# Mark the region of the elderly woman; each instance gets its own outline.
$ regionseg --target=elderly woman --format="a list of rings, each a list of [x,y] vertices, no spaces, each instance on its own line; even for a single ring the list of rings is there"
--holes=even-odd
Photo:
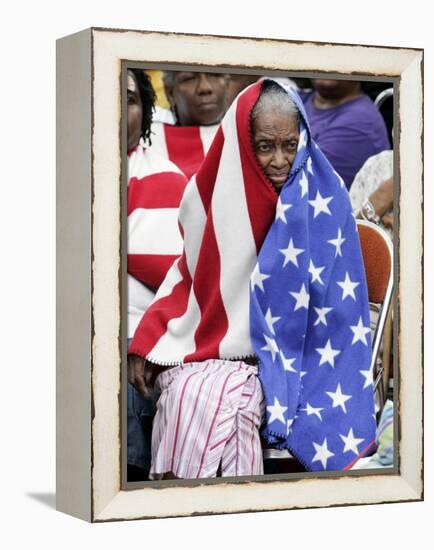
[[[153,105],[155,96],[148,76],[142,70],[129,70],[127,78],[127,93],[128,99],[127,120],[128,174],[128,254],[127,260],[128,278],[128,339],[132,338],[138,324],[171,265],[182,252],[182,241],[177,222],[178,207],[187,182],[185,177],[175,165],[166,159],[160,157],[149,147]],[[155,407],[147,389],[134,379],[134,373],[129,372],[129,381],[137,385],[137,389],[130,383],[128,387],[128,431],[127,444],[128,481],[146,479],[149,473],[152,423]]]
[[[197,171],[211,143],[218,128],[219,123],[225,114],[227,102],[227,75],[213,73],[178,71],[163,71],[163,77],[164,89],[169,102],[172,115],[172,122],[168,121],[166,116],[163,120],[159,111],[160,120],[156,119],[152,126],[153,142],[152,148],[162,156],[171,160],[181,169],[188,179]]]
[[[375,427],[369,339],[367,294],[358,236],[347,193],[341,180],[311,138],[302,103],[294,91],[266,79],[247,88],[231,106],[198,173],[190,180],[180,207],[179,219],[184,239],[184,254],[174,263],[150,308],[141,320],[128,353],[136,369],[145,373],[156,365],[167,367],[155,382],[161,390],[153,432],[151,477],[212,478],[220,470],[222,476],[262,474],[263,467],[259,427],[268,444],[290,450],[308,470],[341,470],[371,449],[375,434]]]

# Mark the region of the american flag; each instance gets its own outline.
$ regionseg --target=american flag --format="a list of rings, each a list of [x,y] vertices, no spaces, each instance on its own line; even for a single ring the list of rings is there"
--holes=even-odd
[[[298,107],[301,117],[298,151],[289,178],[279,196],[275,217],[262,246],[251,279],[251,305],[250,318],[252,343],[260,363],[259,374],[266,400],[266,422],[262,434],[271,446],[287,449],[310,471],[349,469],[360,457],[373,452],[375,441],[375,421],[372,373],[370,369],[371,351],[369,314],[366,281],[356,225],[347,192],[342,180],[312,139],[302,103],[297,94],[287,88],[288,93]]]

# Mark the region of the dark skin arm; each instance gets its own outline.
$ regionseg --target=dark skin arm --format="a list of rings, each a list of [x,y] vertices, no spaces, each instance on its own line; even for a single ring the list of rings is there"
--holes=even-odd
[[[152,370],[149,363],[143,358],[136,355],[128,355],[128,382],[130,383],[146,398],[150,398],[150,393],[152,374]]]
[[[393,230],[393,216],[390,212],[393,208],[393,181],[391,177],[382,183],[369,197],[370,202],[374,208],[376,213],[381,219],[384,226]]]
[[[380,185],[375,192],[371,194],[369,199],[373,206],[377,215],[379,215],[385,227],[393,228],[393,216],[389,213],[393,207],[393,181],[391,177]]]

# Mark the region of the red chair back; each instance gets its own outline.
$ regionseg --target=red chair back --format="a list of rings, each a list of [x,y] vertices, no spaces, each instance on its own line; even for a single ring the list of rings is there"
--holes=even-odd
[[[383,303],[385,298],[392,270],[392,258],[391,247],[386,234],[375,225],[367,222],[357,221],[358,229],[364,263],[367,281],[369,301],[378,304]]]

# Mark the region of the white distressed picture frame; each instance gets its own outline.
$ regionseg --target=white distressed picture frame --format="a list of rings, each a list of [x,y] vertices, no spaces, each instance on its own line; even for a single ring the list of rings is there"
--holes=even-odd
[[[423,50],[177,34],[93,28],[58,40],[57,49],[57,509],[92,522],[238,512],[421,500],[423,496],[423,448],[422,283],[423,230],[422,225],[423,185]],[[398,414],[397,466],[389,472],[361,472],[290,475],[275,479],[199,480],[148,483],[145,487],[126,488],[121,475],[122,420],[121,411],[123,349],[121,334],[122,267],[121,252],[122,196],[121,103],[122,67],[125,62],[173,66],[224,67],[229,73],[248,68],[260,72],[280,71],[395,78],[398,84],[395,147],[399,164],[395,173],[400,194],[393,204],[400,217],[396,235],[399,263],[395,278],[397,299],[398,391],[395,395]]]

